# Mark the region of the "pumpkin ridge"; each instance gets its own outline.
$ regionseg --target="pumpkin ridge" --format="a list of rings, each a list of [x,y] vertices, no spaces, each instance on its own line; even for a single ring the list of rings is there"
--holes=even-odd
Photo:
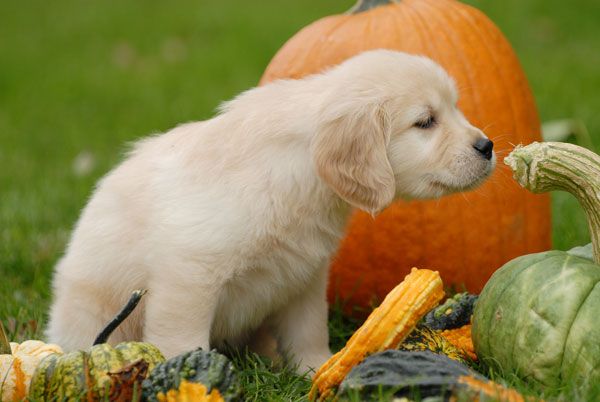
[[[400,7],[390,7],[390,11],[398,16],[397,18],[400,20],[402,19],[404,15],[402,12],[402,8]],[[394,33],[396,37],[400,37],[402,36],[398,27],[398,23],[391,24],[394,28]]]
[[[477,91],[474,90],[473,78],[469,71],[464,58],[460,58],[461,74],[468,83],[467,89],[469,93],[468,97],[475,102],[479,102]],[[452,49],[459,49],[463,50],[462,47],[449,32],[447,28],[447,23],[443,23],[445,18],[437,18],[439,31],[443,33],[448,43],[452,44]],[[443,15],[439,13],[439,8],[433,7],[430,2],[425,0],[421,2],[424,6],[429,8],[429,16],[434,20],[438,14],[444,17],[457,7],[453,4],[449,2],[447,13]],[[466,267],[470,264],[467,260],[467,253],[466,238],[463,236],[459,236],[463,252],[459,254],[462,261],[462,266]],[[463,213],[463,208],[457,208],[456,213],[457,220],[459,220],[461,227],[464,227],[465,218]],[[481,113],[478,107],[473,116],[480,121],[482,121]],[[504,240],[500,238],[501,250],[505,249]],[[500,215],[500,211],[495,209],[498,222]],[[494,191],[493,195],[496,200],[496,191]],[[435,46],[436,41],[431,41]],[[429,32],[428,28],[423,30]],[[439,54],[444,54],[441,52],[435,52]],[[452,4],[452,9],[449,5]],[[422,18],[419,14],[421,20]]]
[[[448,8],[453,11],[453,15],[449,12],[444,14],[449,19],[453,19],[463,25],[470,14],[464,12],[464,8],[468,8],[470,12],[474,11],[480,14],[484,18],[488,18],[477,9],[458,2],[453,2],[453,6]],[[472,101],[477,104],[481,101],[479,92],[475,90],[475,86],[473,77],[465,62],[465,58],[461,58],[461,65],[465,71],[465,75],[469,84],[468,88]],[[490,55],[488,44],[482,38],[480,34],[475,28],[478,24],[469,23],[471,30],[471,34],[466,33],[465,37],[475,36],[482,47],[487,48]],[[501,204],[498,188],[496,183],[488,192],[496,205]],[[502,250],[502,255],[506,255],[508,247],[503,236],[495,237],[499,249]],[[466,260],[468,251],[464,245],[466,241],[465,237],[460,237],[463,244],[463,249],[465,252],[461,253],[463,260],[463,266],[468,266],[469,264]],[[486,120],[482,115],[480,108],[476,108],[472,115],[481,123]],[[496,57],[491,57],[493,68],[497,71],[499,76],[501,76]],[[496,218],[496,222],[501,222],[501,213],[499,208],[493,208]],[[516,116],[513,110],[511,110],[511,125],[515,128],[511,131],[516,132],[515,120]],[[457,48],[455,40],[449,35],[450,41]],[[442,30],[447,30],[447,24],[440,24]],[[464,216],[461,208],[460,213],[461,221],[464,221]],[[426,1],[424,3],[431,6],[432,2]],[[472,40],[470,40],[468,45],[472,46]],[[505,82],[502,78],[500,81]],[[496,121],[491,122],[493,125]],[[525,197],[525,194],[520,197]]]
[[[374,12],[365,14],[365,26],[363,27],[363,31],[361,47],[365,49],[365,42],[368,42],[368,37],[370,37],[371,33],[373,30],[373,23],[374,15],[377,13]]]
[[[288,66],[298,64],[302,65],[306,64],[306,60],[311,60],[312,57],[319,56],[321,51],[317,46],[316,48],[309,49],[308,52],[301,52],[297,49],[293,52],[287,52],[289,60],[287,63]],[[313,25],[327,21],[327,23],[332,25],[328,29],[324,37],[327,38],[340,26],[344,24],[344,19],[337,16],[328,16],[318,20],[306,27],[302,28],[299,32],[299,34],[305,31],[311,33],[311,37],[315,35],[307,29],[314,26]],[[299,76],[289,77],[292,78],[300,79],[306,76],[317,73],[320,71],[329,67],[325,66],[325,67],[307,74],[302,74]],[[295,39],[295,37],[289,38],[289,42]],[[268,82],[274,81],[273,79],[269,79]],[[298,62],[299,58],[303,61]],[[332,20],[331,23],[326,20]],[[284,45],[284,48],[287,44],[287,41]],[[264,84],[261,79],[261,84]]]
[[[463,20],[471,26],[473,32],[477,33],[477,37],[482,38],[486,38],[487,40],[481,40],[483,47],[494,62],[493,64],[493,68],[502,79],[499,81],[501,86],[507,88],[505,78],[506,76],[503,70],[498,68],[496,53],[491,50],[487,41],[489,40],[494,41],[489,35],[489,30],[493,29],[500,30],[492,24],[489,24],[486,17],[477,8],[466,5],[464,5],[472,10],[469,11],[481,14],[484,18],[479,21],[485,21],[488,26],[483,31],[480,26],[474,22],[472,17],[469,13],[465,13],[462,9],[456,7],[457,11],[463,16]],[[513,119],[511,121],[515,134],[518,131],[515,122],[517,121],[516,110],[513,98],[508,101]],[[521,138],[518,142],[522,142]]]
[[[561,360],[559,372],[560,376],[562,373],[564,362],[564,358],[568,341],[572,331],[574,325],[580,312],[581,308],[585,303],[593,292],[596,287],[600,284],[600,281],[597,281],[590,289],[590,290],[583,300],[577,308],[576,313],[569,327],[567,335],[563,346],[563,350],[561,356]]]
[[[464,89],[468,89],[470,98],[477,103],[481,101],[476,91],[474,91],[475,86],[473,82],[473,78],[468,69],[464,58],[460,58],[461,72],[462,70],[469,84]],[[454,4],[457,2],[447,2],[449,9],[443,14],[439,13],[439,8],[433,7],[430,1],[424,0],[421,2],[425,7],[429,7],[429,17],[435,18],[436,14],[443,16],[450,15],[450,12],[459,8]],[[452,44],[454,49],[460,48],[461,46],[449,32],[447,28],[447,22],[440,18],[438,21],[438,26],[441,32],[443,32],[447,42]],[[476,109],[475,113],[477,120],[482,121],[480,109]],[[463,5],[461,2],[457,4]],[[449,4],[453,4],[451,8]],[[464,19],[461,14],[461,19]],[[463,88],[459,88],[459,90]]]
[[[410,1],[404,1],[403,4],[404,7],[395,7],[402,15],[407,15],[415,17],[419,20],[419,24],[421,29],[417,29],[416,31],[420,39],[422,46],[425,50],[419,54],[430,58],[429,56],[432,52],[432,48],[434,48],[435,41],[430,40],[433,36],[428,29],[427,24],[424,23],[422,18],[414,7],[411,6]],[[413,11],[411,13],[407,11]]]
[[[420,55],[428,57],[431,52],[431,43],[436,41],[429,41],[424,38],[423,32],[420,30],[415,30],[419,39],[419,48],[426,49],[425,51],[421,51]],[[410,7],[410,1],[405,1],[401,4],[405,7],[392,7],[401,18],[406,18],[410,19],[411,14],[407,12]],[[418,217],[419,227],[424,227],[423,222],[426,221],[424,214],[425,210],[422,204],[414,205],[414,212]],[[419,256],[418,260],[421,261],[424,252],[423,245],[419,244],[413,244],[412,246],[416,248],[418,245],[418,254]],[[371,251],[368,255],[372,256],[373,252]],[[422,24],[422,26],[424,30],[426,25]],[[377,265],[372,263],[371,266],[375,266]],[[376,250],[376,248],[372,248],[371,250]],[[374,230],[370,231],[374,233]],[[414,8],[413,13],[414,15]]]
[[[301,65],[306,64],[306,60],[310,60],[310,59],[316,51],[314,48],[304,52],[295,49],[295,52],[286,52],[288,59],[286,66],[292,66],[297,64]],[[327,16],[329,17],[324,17],[316,21],[308,26],[301,29],[297,34],[301,34],[310,27],[311,28],[315,25],[329,23],[329,20],[336,20],[339,16]],[[274,78],[275,79],[269,77],[267,81],[262,81],[266,78],[263,76],[259,82],[260,86],[284,77]],[[294,42],[297,38],[292,37],[283,45],[282,49],[288,45],[296,47]],[[326,33],[328,37],[333,30],[337,29],[337,26],[342,24],[342,20],[334,24],[334,28],[329,27],[330,31]],[[298,76],[295,74],[289,78],[301,78],[302,76]],[[309,73],[311,74],[318,73],[316,71]],[[269,68],[270,62],[267,66],[267,71]],[[276,54],[273,60],[277,58]]]
[[[408,14],[410,20],[410,13],[407,12],[410,5],[408,1],[403,1],[402,6],[396,3],[391,9],[402,19],[406,19]],[[424,211],[423,205],[420,202],[412,206],[415,211],[414,218],[418,227],[424,227],[423,223]],[[426,49],[426,51],[422,51],[421,54],[427,56],[426,53],[430,53],[431,43],[424,36],[420,30],[415,30],[416,33],[419,39],[419,48]],[[370,260],[370,266],[377,266],[377,258],[375,258],[375,253],[369,251],[368,256]],[[423,260],[423,247],[418,247],[418,261]],[[393,24],[397,37],[402,37],[398,28],[398,24]],[[372,238],[375,230],[371,229],[368,233]],[[371,248],[371,250],[377,250],[377,248]]]
[[[323,40],[323,44],[320,46],[315,46],[306,54],[305,58],[311,60],[319,60],[318,64],[322,66],[319,70],[313,72],[312,74],[321,72],[326,69],[333,66],[323,66],[323,63],[321,62],[322,58],[321,56],[325,47],[328,39],[333,35],[335,31],[339,29],[346,23],[351,20],[347,16],[343,15],[340,17],[340,21],[338,21],[328,30],[326,34],[322,34]]]
[[[485,38],[485,40],[481,40],[482,46],[485,50],[492,61],[493,68],[500,78],[499,82],[499,86],[504,87],[507,92],[511,90],[506,83],[506,76],[503,70],[498,68],[497,56],[495,52],[491,51],[488,41],[492,39],[489,34],[491,30],[501,31],[493,24],[488,23],[487,16],[479,21],[485,21],[487,26],[483,29],[477,24],[474,23],[470,14],[466,13],[462,10],[458,10],[462,15],[466,15],[465,22],[471,26],[474,32],[476,32],[480,38]],[[513,97],[509,97],[508,104],[511,116],[510,123],[513,129],[514,134],[517,138],[519,143],[523,143],[523,135],[520,126],[523,124],[517,113]],[[523,226],[528,227],[527,223],[529,214],[528,211],[531,207],[525,192],[518,192],[520,200],[520,208],[522,212],[521,217],[523,221]],[[526,249],[531,249],[529,236],[525,236],[525,245]],[[472,12],[483,14],[480,10],[470,6]],[[504,239],[501,238],[502,250],[506,250]],[[502,255],[508,255],[505,251]],[[507,49],[514,53],[512,49]]]

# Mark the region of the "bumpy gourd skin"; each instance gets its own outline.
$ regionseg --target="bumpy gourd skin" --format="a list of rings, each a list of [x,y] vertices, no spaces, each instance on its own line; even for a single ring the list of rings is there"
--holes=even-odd
[[[454,360],[464,363],[477,359],[473,349],[471,338],[471,328],[470,324],[474,306],[478,296],[464,292],[450,297],[442,304],[434,308],[426,314],[422,321],[410,334],[400,346],[399,350],[416,351],[423,351],[428,350],[438,354],[443,354]]]
[[[524,402],[525,398],[513,389],[506,388],[487,379],[471,370],[466,366],[443,355],[434,354],[428,351],[422,352],[411,352],[390,350],[370,356],[352,370],[340,385],[340,396],[350,396],[350,400],[358,395],[360,401],[381,400],[378,395],[413,398],[419,400],[429,397],[438,398],[442,397],[446,400],[465,401],[474,401],[491,400],[503,402]]]
[[[157,366],[143,383],[142,387],[144,400],[151,402],[159,402],[158,393],[167,394],[169,390],[177,390],[182,380],[186,380],[192,383],[200,383],[206,386],[208,393],[213,389],[218,389],[224,400],[228,402],[241,400],[241,386],[233,365],[225,356],[214,351],[205,351],[198,349],[177,356]]]
[[[456,347],[437,331],[431,329],[425,326],[419,326],[414,329],[399,347],[398,350],[411,351],[430,351],[437,354],[442,354],[447,356],[451,359],[458,361],[462,363],[466,363],[467,355]]]
[[[465,292],[458,293],[452,297],[447,299],[443,304],[435,308],[424,317],[424,324],[428,327],[435,330],[444,330],[458,328],[470,323],[472,313],[478,296]]]
[[[418,394],[421,398],[437,396],[450,396],[452,390],[457,384],[459,377],[474,374],[467,367],[442,355],[438,355],[431,352],[413,352],[389,350],[371,356],[352,369],[340,386],[340,394],[357,392],[364,401],[372,396],[376,396],[380,388],[385,391],[395,390],[394,397],[413,397]]]
[[[115,372],[127,365],[143,358],[149,365],[148,369],[152,370],[158,363],[163,362],[164,358],[159,350],[151,344],[139,342],[125,342],[113,347],[107,344],[94,345],[89,351],[76,351],[63,355],[51,355],[42,360],[34,373],[30,387],[30,398],[35,401],[74,400],[91,398],[95,400],[100,400],[107,395],[110,385],[110,378],[107,372]]]

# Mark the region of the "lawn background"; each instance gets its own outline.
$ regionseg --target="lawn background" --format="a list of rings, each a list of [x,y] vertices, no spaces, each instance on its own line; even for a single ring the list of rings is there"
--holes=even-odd
[[[219,103],[254,85],[276,50],[302,27],[323,16],[348,10],[353,2],[338,0],[189,1],[63,0],[1,0],[0,5],[0,318],[7,324],[11,317],[21,322],[37,321],[37,327],[15,335],[17,339],[28,336],[40,337],[49,299],[49,281],[52,267],[64,249],[70,231],[96,180],[120,160],[127,143],[148,134],[164,131],[182,122],[210,117]],[[466,1],[483,10],[501,29],[515,48],[531,84],[543,121],[573,116],[584,121],[600,150],[600,2],[593,0],[574,0],[569,2],[554,0]],[[563,249],[589,241],[584,217],[571,196],[555,194],[553,198],[553,239],[556,248]]]

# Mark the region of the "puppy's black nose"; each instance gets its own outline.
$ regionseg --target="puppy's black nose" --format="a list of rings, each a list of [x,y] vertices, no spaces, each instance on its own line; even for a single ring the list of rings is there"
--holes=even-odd
[[[477,140],[473,146],[485,159],[489,160],[492,158],[493,142],[490,140],[486,138],[481,138]]]

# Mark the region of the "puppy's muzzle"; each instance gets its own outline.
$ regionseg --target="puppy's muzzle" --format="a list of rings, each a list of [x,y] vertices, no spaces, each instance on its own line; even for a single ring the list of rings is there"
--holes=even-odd
[[[491,159],[493,155],[493,142],[490,140],[486,138],[480,138],[473,144],[473,148],[482,156],[487,160],[491,160]]]

